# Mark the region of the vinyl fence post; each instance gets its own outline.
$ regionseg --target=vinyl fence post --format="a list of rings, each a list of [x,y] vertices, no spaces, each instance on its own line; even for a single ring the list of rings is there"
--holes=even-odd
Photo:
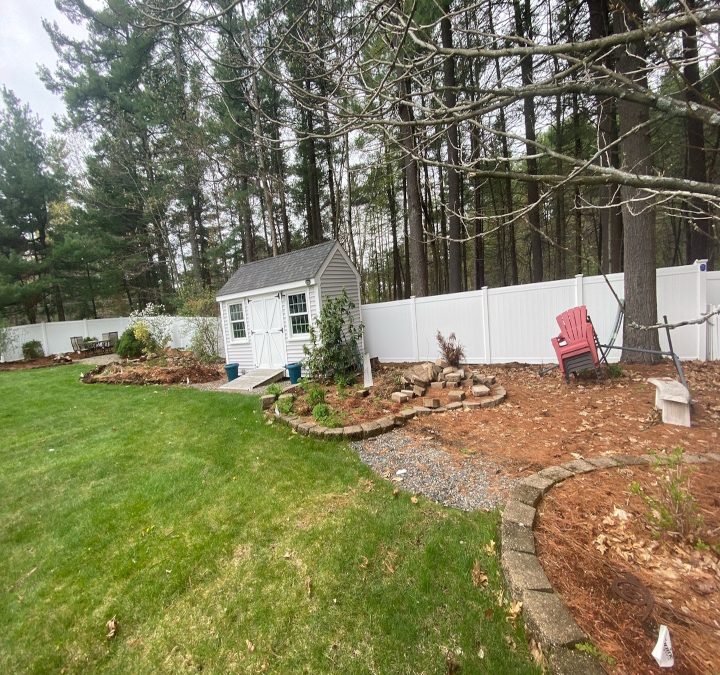
[[[481,290],[482,296],[482,317],[483,339],[485,362],[490,365],[492,362],[490,331],[489,308],[489,290],[487,286],[483,286]]]
[[[583,284],[584,274],[576,274],[575,277],[575,306],[580,306],[584,304],[584,291]]]
[[[696,269],[696,293],[698,318],[707,313],[708,309],[707,290],[707,260],[696,260],[694,264]],[[708,345],[707,336],[709,328],[707,322],[697,324],[697,358],[702,361],[708,360]]]
[[[43,349],[45,356],[49,356],[50,354],[48,337],[47,326],[46,322],[41,322],[41,334]]]
[[[411,295],[410,299],[411,303],[410,307],[411,323],[411,331],[413,339],[412,341],[413,347],[413,359],[415,362],[420,361],[419,350],[417,320],[416,309],[416,297]]]

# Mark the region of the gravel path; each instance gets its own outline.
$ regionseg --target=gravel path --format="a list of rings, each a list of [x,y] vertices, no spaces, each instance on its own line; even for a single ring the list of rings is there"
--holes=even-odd
[[[437,443],[431,440],[419,441],[406,435],[401,428],[375,438],[351,443],[351,447],[358,453],[363,462],[384,478],[397,482],[398,486],[407,491],[421,494],[444,505],[467,511],[497,508],[505,502],[505,494],[521,479],[512,479],[501,475],[499,465],[478,456],[464,458],[450,455]]]

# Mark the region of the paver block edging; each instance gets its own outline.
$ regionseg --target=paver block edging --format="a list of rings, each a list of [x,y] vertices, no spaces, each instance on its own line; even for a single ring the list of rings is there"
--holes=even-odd
[[[597,658],[573,649],[574,645],[590,640],[576,623],[564,602],[553,589],[535,553],[534,527],[537,512],[534,507],[548,490],[558,483],[581,474],[617,467],[650,464],[654,458],[650,455],[629,455],[617,454],[587,459],[580,459],[560,465],[548,467],[523,479],[514,489],[502,513],[500,538],[501,566],[505,579],[513,597],[523,601],[522,612],[528,633],[533,636],[548,659],[549,670],[556,675],[600,675],[605,672]],[[720,460],[720,453],[688,454],[687,463],[701,463]]]

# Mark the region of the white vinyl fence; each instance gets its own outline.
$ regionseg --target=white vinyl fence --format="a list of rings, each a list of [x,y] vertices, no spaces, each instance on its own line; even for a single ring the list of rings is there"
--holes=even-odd
[[[464,347],[467,361],[473,363],[548,363],[556,360],[550,341],[559,331],[555,317],[565,310],[582,304],[586,305],[601,343],[607,343],[616,320],[618,305],[602,276],[586,277],[579,275],[572,279],[444,295],[365,305],[362,309],[366,351],[385,362],[409,362],[439,358],[436,336],[438,330],[446,337],[453,332]],[[706,261],[699,261],[692,265],[657,270],[658,319],[666,314],[670,323],[697,319],[715,305],[720,305],[720,272],[706,272]],[[671,334],[674,350],[683,359],[720,359],[720,317],[714,317],[711,322],[674,329]],[[623,274],[611,274],[608,279],[619,298],[623,298]],[[661,348],[667,349],[666,333],[660,331]],[[611,359],[619,360],[619,350],[613,350]],[[622,345],[622,329],[615,344]]]
[[[88,319],[72,321],[42,323],[18,326],[10,329],[13,335],[13,346],[8,354],[0,355],[6,361],[22,360],[22,344],[32,340],[37,340],[42,344],[45,355],[50,355],[73,351],[70,338],[76,336],[101,338],[103,333],[116,332],[120,335],[125,331],[130,322],[130,317],[117,317],[104,319]],[[194,328],[189,317],[173,317],[171,346],[177,348],[185,348],[189,346],[194,332]],[[222,340],[219,340],[220,356],[224,354]]]

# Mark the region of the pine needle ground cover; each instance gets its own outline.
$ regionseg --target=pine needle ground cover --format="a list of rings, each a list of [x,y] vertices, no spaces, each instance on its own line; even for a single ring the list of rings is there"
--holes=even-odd
[[[0,672],[148,672],[169,671],[443,673],[461,668],[463,672],[535,673],[515,611],[501,596],[499,560],[491,542],[497,538],[497,514],[459,512],[404,494],[393,496],[393,485],[374,477],[344,445],[295,436],[260,416],[256,398],[178,388],[84,385],[77,381],[81,366],[0,373]]]

